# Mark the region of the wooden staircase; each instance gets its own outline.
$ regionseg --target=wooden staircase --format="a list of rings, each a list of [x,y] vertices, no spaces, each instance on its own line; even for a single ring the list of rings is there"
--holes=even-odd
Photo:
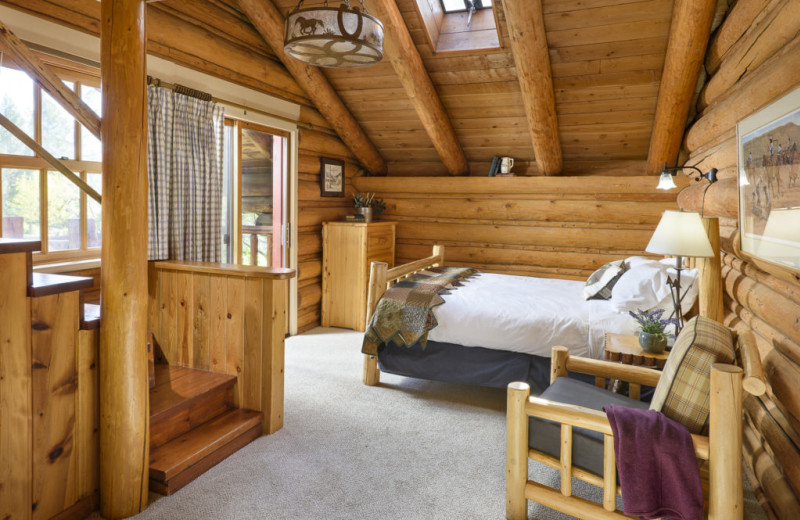
[[[233,391],[236,380],[235,376],[176,366],[157,364],[155,368],[155,385],[150,392],[150,490],[169,496],[230,455],[262,434],[262,414],[255,411],[235,408],[233,402]]]

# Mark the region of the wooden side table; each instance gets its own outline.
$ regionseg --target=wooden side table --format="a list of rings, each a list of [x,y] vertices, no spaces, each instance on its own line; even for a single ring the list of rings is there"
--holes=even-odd
[[[639,344],[637,336],[631,335],[612,333],[605,333],[604,354],[605,359],[631,365],[643,366],[662,370],[670,353],[664,352],[656,354],[644,351]],[[641,385],[629,383],[629,396],[634,399],[640,399],[641,393]],[[612,388],[617,382],[612,380],[608,387]]]

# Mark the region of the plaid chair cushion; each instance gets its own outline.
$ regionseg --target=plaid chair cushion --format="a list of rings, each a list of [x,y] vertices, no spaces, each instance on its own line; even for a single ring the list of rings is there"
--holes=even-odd
[[[686,426],[690,432],[698,434],[705,433],[708,427],[710,392],[710,372],[712,363],[734,363],[734,354],[733,339],[729,329],[716,321],[701,316],[697,316],[688,322],[681,331],[668,358],[651,403],[650,409],[660,411],[670,418]]]

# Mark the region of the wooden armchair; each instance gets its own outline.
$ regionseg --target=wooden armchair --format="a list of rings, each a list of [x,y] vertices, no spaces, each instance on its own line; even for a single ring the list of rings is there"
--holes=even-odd
[[[675,382],[666,382],[658,370],[570,356],[566,347],[553,347],[551,366],[551,386],[540,398],[530,397],[530,389],[526,383],[511,383],[508,388],[507,430],[506,516],[510,520],[527,519],[527,500],[533,500],[545,506],[582,519],[614,519],[631,518],[616,509],[616,497],[621,491],[618,486],[613,434],[607,417],[596,399],[610,399],[606,404],[624,404],[625,397],[566,378],[557,385],[555,381],[572,371],[596,376],[596,386],[602,387],[607,377],[642,385],[657,386],[654,403],[658,400],[660,391],[674,391]],[[759,356],[752,333],[737,334],[731,330],[731,339],[738,366],[720,363],[711,364],[707,414],[708,435],[692,434],[694,448],[708,492],[705,496],[707,518],[717,520],[742,519],[743,503],[742,472],[742,411],[743,389],[754,395],[762,395],[766,389]],[[560,490],[527,479],[529,458],[561,471]],[[572,476],[604,489],[602,505],[571,494]],[[586,393],[594,393],[595,404],[590,408],[573,405],[557,387],[584,384],[577,401],[586,400]],[[664,372],[673,371],[681,355],[673,349]],[[549,449],[542,444],[543,426],[550,429]],[[594,448],[594,461],[587,460],[587,450]],[[725,331],[729,330],[714,322],[708,321]],[[687,323],[686,336],[692,333]],[[670,417],[666,406],[661,411]],[[633,407],[647,408],[641,403]]]

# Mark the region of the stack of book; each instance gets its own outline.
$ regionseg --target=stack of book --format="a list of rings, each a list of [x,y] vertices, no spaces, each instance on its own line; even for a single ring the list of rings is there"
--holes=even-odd
[[[347,215],[344,217],[344,221],[347,222],[362,222],[366,221],[364,215],[360,214],[350,214],[352,215]]]

